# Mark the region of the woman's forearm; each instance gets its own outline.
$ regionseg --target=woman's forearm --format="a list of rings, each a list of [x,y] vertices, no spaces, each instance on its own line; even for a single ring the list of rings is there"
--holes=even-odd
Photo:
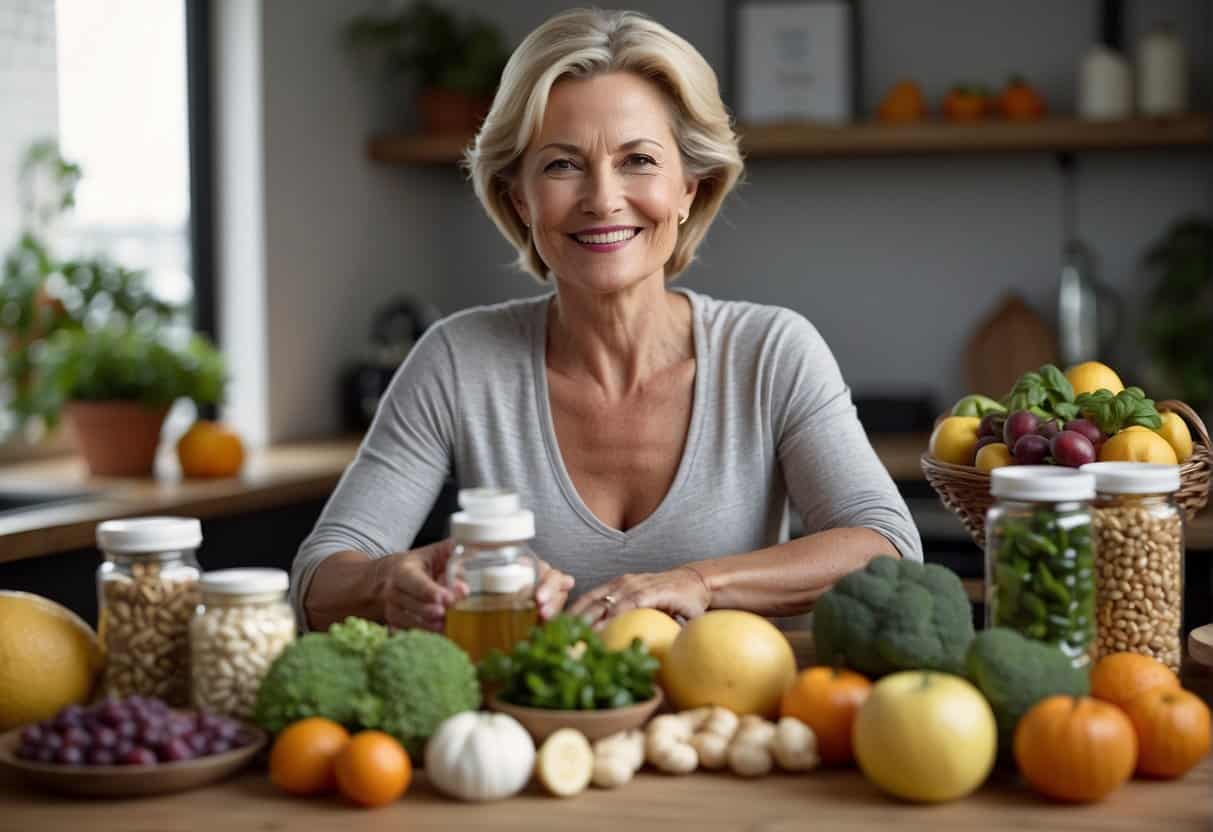
[[[324,558],[313,574],[303,603],[309,629],[321,631],[351,615],[379,622],[384,621],[385,612],[384,605],[385,587],[389,577],[385,568],[392,558],[372,558],[361,552],[343,551]]]
[[[851,572],[864,567],[873,557],[883,554],[899,557],[899,552],[886,537],[870,529],[857,527],[832,529],[753,552],[696,562],[689,565],[701,574],[710,591],[712,608],[744,609],[766,616],[785,616],[802,614],[812,609],[814,602],[840,578]]]

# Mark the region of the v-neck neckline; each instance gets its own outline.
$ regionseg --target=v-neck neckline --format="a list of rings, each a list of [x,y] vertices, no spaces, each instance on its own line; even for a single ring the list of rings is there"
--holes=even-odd
[[[626,541],[638,535],[670,511],[676,496],[691,474],[699,444],[698,439],[706,407],[709,352],[700,310],[701,298],[688,289],[674,288],[670,290],[684,295],[691,305],[693,349],[696,362],[693,386],[692,410],[680,461],[674,479],[657,507],[638,523],[625,531],[608,525],[590,510],[571,479],[556,437],[546,366],[546,339],[549,308],[555,294],[551,294],[535,306],[535,318],[532,330],[532,345],[534,384],[541,421],[541,430],[551,469],[569,505],[589,528],[616,541]]]

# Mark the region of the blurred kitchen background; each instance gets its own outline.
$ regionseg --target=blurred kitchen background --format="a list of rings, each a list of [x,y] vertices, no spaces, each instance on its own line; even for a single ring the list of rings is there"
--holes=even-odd
[[[906,434],[895,472],[937,557],[980,577],[974,547],[921,480],[916,461],[934,417],[965,392],[1005,393],[1004,380],[1047,360],[1062,361],[1091,318],[1065,317],[1064,290],[1094,305],[1101,333],[1081,345],[1160,399],[1200,395],[1144,336],[1152,293],[1169,270],[1144,259],[1182,221],[1205,229],[1213,209],[1213,4],[1203,0],[924,0],[816,1],[786,7],[840,6],[849,21],[839,42],[843,121],[830,138],[795,128],[752,128],[746,183],[731,197],[681,284],[711,295],[787,306],[808,316],[833,348],[872,435]],[[163,299],[186,304],[194,328],[216,340],[232,376],[221,415],[253,450],[310,440],[358,436],[382,386],[419,332],[436,316],[545,290],[508,265],[514,255],[479,206],[455,160],[470,131],[428,132],[421,115],[424,80],[415,72],[391,72],[379,53],[350,46],[350,24],[415,12],[415,4],[321,0],[0,0],[0,244],[7,246],[23,229],[21,165],[36,142],[56,138],[62,158],[81,166],[75,206],[50,231],[59,253],[104,251],[130,268],[147,269],[150,285]],[[941,125],[940,104],[959,84],[1000,92],[1018,74],[1048,105],[1037,130],[993,134],[989,142],[929,131],[899,142],[873,133],[893,117],[883,108],[899,82],[911,81],[929,108],[922,125]],[[716,69],[737,112],[739,78],[747,71],[745,18],[761,4],[720,0],[636,0],[630,4],[687,37]],[[443,0],[434,9],[491,27],[507,51],[544,18],[576,3]],[[1132,93],[1150,37],[1180,62],[1151,105]],[[291,508],[294,525],[279,523],[275,561],[287,560],[324,500],[322,494]],[[8,458],[17,461],[47,444],[10,434]],[[174,410],[164,443],[194,418],[188,402]],[[1182,334],[1207,363],[1213,360],[1210,333]],[[1193,303],[1213,310],[1207,259]],[[452,73],[481,71],[449,41]],[[215,519],[207,540],[239,540]],[[1210,422],[1209,379],[1204,376],[1203,413]]]

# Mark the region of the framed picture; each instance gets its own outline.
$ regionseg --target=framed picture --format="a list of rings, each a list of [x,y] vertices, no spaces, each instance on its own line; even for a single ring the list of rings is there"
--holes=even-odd
[[[730,51],[730,89],[733,109],[738,122],[750,124],[811,121],[839,125],[853,120],[859,112],[859,0],[732,0],[729,11]]]

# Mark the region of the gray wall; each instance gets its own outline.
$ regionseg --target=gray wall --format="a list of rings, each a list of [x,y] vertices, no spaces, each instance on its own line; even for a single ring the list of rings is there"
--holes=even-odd
[[[714,295],[781,304],[801,311],[822,330],[856,391],[929,388],[945,402],[962,392],[962,350],[975,323],[1009,290],[1019,290],[1048,318],[1062,241],[1059,176],[1049,155],[821,161],[756,161],[749,166],[748,182],[730,201],[683,284]],[[422,292],[446,312],[536,292],[536,284],[508,268],[512,253],[476,204],[470,188],[455,170],[386,167],[366,162],[363,145],[372,130],[412,126],[408,89],[383,87],[359,73],[337,45],[335,30],[365,4],[302,0],[268,0],[263,7],[266,255],[269,341],[269,435],[276,439],[325,433],[337,424],[335,380],[341,365],[359,354],[374,307],[396,292]],[[869,111],[889,84],[906,74],[920,80],[932,101],[961,79],[999,85],[1018,71],[1043,87],[1055,111],[1072,111],[1077,61],[1095,37],[1096,0],[864,0],[864,98]],[[1081,156],[1079,160],[1079,233],[1097,252],[1103,277],[1132,300],[1142,290],[1138,262],[1144,247],[1180,215],[1213,207],[1209,157],[1192,151]],[[1129,45],[1156,20],[1177,21],[1194,61],[1193,97],[1196,107],[1209,109],[1211,4],[1198,0],[1137,0],[1126,5]],[[723,75],[727,56],[724,1],[649,0],[631,3],[688,37]],[[552,1],[519,3],[460,0],[446,4],[498,21],[513,43],[552,12],[574,4]],[[1116,361],[1136,359],[1130,334]]]
[[[17,199],[19,164],[32,141],[56,137],[58,130],[58,98],[56,62],[54,0],[5,0],[0,6],[0,112],[3,116],[0,120],[0,247],[7,249],[21,229],[20,207]]]

